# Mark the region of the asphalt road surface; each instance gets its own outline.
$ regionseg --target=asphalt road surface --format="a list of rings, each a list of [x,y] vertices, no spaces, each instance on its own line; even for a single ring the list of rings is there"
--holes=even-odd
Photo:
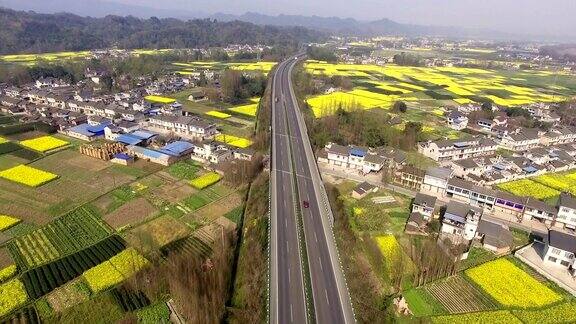
[[[298,61],[292,58],[279,64],[275,72],[273,85],[272,154],[272,213],[271,302],[271,323],[306,323],[306,308],[303,273],[309,271],[312,295],[315,320],[319,323],[354,323],[354,318],[349,296],[338,260],[336,248],[328,218],[332,215],[328,212],[322,192],[323,187],[307,135],[303,117],[300,113],[291,85],[291,71]],[[305,240],[298,237],[297,218],[298,209],[302,214]],[[303,256],[298,253],[298,248],[306,248],[308,267],[303,269],[301,260]]]

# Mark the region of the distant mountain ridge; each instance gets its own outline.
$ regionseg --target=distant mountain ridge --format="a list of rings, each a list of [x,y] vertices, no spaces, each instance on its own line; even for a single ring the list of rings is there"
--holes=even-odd
[[[273,16],[250,12],[240,15],[223,14],[219,13],[208,17],[222,21],[232,21],[237,20],[262,25],[285,26],[298,26],[343,35],[373,36],[380,35],[417,36],[437,36],[467,38],[487,38],[494,39],[521,38],[521,36],[485,29],[477,29],[447,26],[430,26],[399,23],[386,18],[373,21],[361,21],[351,18],[328,17],[293,15],[283,15]]]
[[[163,9],[157,9],[144,6],[134,5],[130,5],[103,0],[46,0],[42,1],[34,0],[0,0],[0,7],[11,8],[9,9],[24,11],[34,11],[40,13],[52,14],[65,12],[81,16],[97,17],[98,18],[110,15],[125,16],[132,16],[142,18],[158,17],[159,18],[181,18],[185,19],[206,17],[207,14],[200,12],[189,12],[185,10]]]

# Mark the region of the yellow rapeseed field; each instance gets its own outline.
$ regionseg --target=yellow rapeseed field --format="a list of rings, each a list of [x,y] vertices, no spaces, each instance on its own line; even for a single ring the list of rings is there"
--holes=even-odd
[[[231,117],[231,115],[229,114],[224,113],[219,111],[214,110],[206,112],[206,115],[222,119],[225,119]]]
[[[0,172],[0,177],[11,181],[23,184],[29,186],[34,187],[38,187],[59,177],[55,174],[30,167],[25,165],[19,165]]]
[[[252,141],[248,139],[226,134],[219,134],[215,136],[215,140],[233,146],[241,148],[245,148],[250,146],[251,144],[252,146]]]
[[[161,96],[150,95],[143,98],[146,100],[154,103],[167,104],[171,104],[177,101],[175,99]]]
[[[17,218],[11,216],[5,215],[1,215],[0,213],[0,231],[3,231],[21,222],[21,220]]]
[[[496,300],[503,305],[508,307],[531,308],[535,308],[545,306],[560,301],[562,297],[505,258],[501,258],[464,271],[469,278],[470,278]]]
[[[253,103],[255,104],[252,104],[237,106],[229,108],[227,109],[230,111],[240,114],[252,117],[256,117],[258,107],[258,103]]]
[[[65,146],[69,144],[69,142],[56,138],[52,136],[42,136],[34,139],[26,140],[20,142],[21,145],[34,150],[41,152],[45,152]]]

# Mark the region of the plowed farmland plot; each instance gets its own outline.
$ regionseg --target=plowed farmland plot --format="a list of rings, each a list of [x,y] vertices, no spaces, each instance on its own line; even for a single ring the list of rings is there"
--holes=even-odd
[[[432,283],[425,288],[433,296],[451,313],[462,313],[473,312],[496,309],[497,305],[465,279],[458,275]]]
[[[108,224],[114,228],[119,229],[125,226],[135,224],[144,221],[148,217],[154,214],[157,210],[154,206],[149,203],[146,199],[142,198],[138,198],[131,201],[122,206],[113,212],[105,216],[104,219]]]

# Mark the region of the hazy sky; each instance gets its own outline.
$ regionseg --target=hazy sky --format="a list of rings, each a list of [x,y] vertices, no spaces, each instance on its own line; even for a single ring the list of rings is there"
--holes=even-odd
[[[248,11],[270,14],[293,14],[350,17],[366,20],[385,18],[407,23],[445,25],[492,28],[517,33],[571,35],[576,34],[576,0],[161,0],[107,0],[131,4],[136,4],[159,8],[182,9],[212,13],[219,12],[239,14]]]

